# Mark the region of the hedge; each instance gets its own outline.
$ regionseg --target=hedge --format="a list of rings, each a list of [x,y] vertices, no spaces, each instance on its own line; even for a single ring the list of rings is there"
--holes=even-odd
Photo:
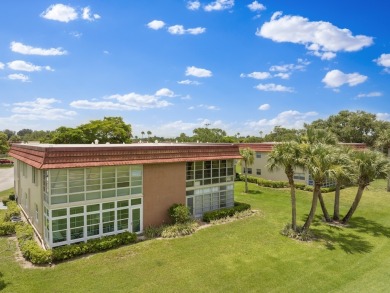
[[[90,253],[94,253],[106,250],[116,248],[123,245],[134,243],[137,241],[137,234],[129,232],[124,232],[119,234],[109,236],[105,236],[101,238],[92,239],[85,242],[57,247],[52,249],[52,255],[53,261],[61,261],[73,258],[81,255]]]
[[[237,212],[242,212],[242,211],[250,209],[251,207],[250,205],[245,203],[235,202],[234,207],[230,208],[225,208],[217,210],[206,212],[203,215],[203,221],[206,222],[210,222],[210,221],[228,217],[232,217]]]

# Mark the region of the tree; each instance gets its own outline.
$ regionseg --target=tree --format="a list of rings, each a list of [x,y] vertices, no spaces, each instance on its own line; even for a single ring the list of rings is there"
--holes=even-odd
[[[285,173],[288,179],[290,187],[291,202],[292,214],[292,219],[291,226],[294,231],[298,230],[297,229],[296,218],[296,200],[295,191],[294,174],[294,170],[298,167],[303,167],[302,151],[300,145],[296,141],[286,142],[275,145],[268,157],[267,166],[271,172],[280,168],[284,168]]]
[[[375,144],[376,147],[382,149],[383,152],[386,148],[387,150],[388,159],[390,160],[390,128],[386,128],[388,129],[385,129],[380,132],[376,141]],[[390,192],[390,173],[388,174],[387,187],[387,191]]]
[[[244,162],[244,167],[245,185],[245,193],[248,193],[247,173],[248,166],[252,165],[254,163],[254,159],[255,153],[252,149],[248,148],[242,148],[244,149],[240,149],[240,154],[242,157],[242,162]]]
[[[153,133],[149,130],[147,131],[148,139],[150,139],[150,137],[152,134]]]
[[[303,227],[304,232],[305,231],[309,230],[311,224],[314,218],[316,210],[318,199],[320,195],[321,191],[321,187],[327,178],[329,178],[334,167],[334,161],[335,163],[334,154],[334,147],[332,146],[321,143],[317,143],[313,144],[308,144],[304,146],[305,167],[309,172],[314,182],[314,186],[311,209]]]
[[[226,136],[226,132],[224,130],[217,128],[210,128],[212,129],[206,128],[195,128],[193,131],[194,134],[193,139],[195,141],[216,143],[223,142],[224,137]]]
[[[296,140],[298,135],[302,132],[302,130],[290,129],[285,128],[280,126],[275,126],[273,130],[269,134],[265,135],[263,141],[276,142],[282,142]]]
[[[17,135],[23,138],[24,136],[33,132],[33,130],[29,129],[23,129],[19,131],[18,130]]]
[[[53,133],[52,138],[50,141],[51,143],[60,144],[81,144],[88,143],[88,142],[82,130],[78,128],[70,128],[62,126],[62,127],[57,128]]]
[[[122,117],[104,117],[104,120],[91,120],[89,123],[81,125],[77,128],[83,132],[87,142],[91,143],[97,140],[101,143],[129,143],[132,141],[130,139],[132,135],[131,129],[131,125],[124,122]]]
[[[143,130],[141,133],[141,138],[142,140],[145,134],[145,132]]]
[[[390,170],[390,164],[386,157],[382,153],[375,151],[367,150],[361,151],[355,150],[352,155],[352,158],[355,164],[355,167],[357,171],[357,179],[358,187],[356,195],[354,200],[348,212],[342,220],[342,224],[347,224],[353,215],[357,208],[359,204],[362,197],[364,191],[367,186],[369,186],[370,182],[377,178],[385,178]]]
[[[6,134],[2,132],[0,132],[0,154],[4,154],[8,152],[9,148],[8,142],[8,138],[7,134]]]
[[[8,140],[13,136],[17,133],[16,132],[8,129],[6,129],[2,132],[5,133],[7,135],[8,139]]]
[[[9,143],[21,142],[21,138],[17,135],[14,135],[10,137],[8,141],[9,141]]]

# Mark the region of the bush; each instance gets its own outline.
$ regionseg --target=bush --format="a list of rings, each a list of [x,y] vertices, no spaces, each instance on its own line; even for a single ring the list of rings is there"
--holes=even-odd
[[[14,216],[20,216],[20,209],[17,204],[16,202],[12,201],[7,201],[7,209],[4,215],[2,220],[5,222],[10,221],[11,217]]]
[[[286,224],[282,231],[281,230],[281,234],[290,238],[297,239],[303,241],[311,241],[313,238],[314,240],[314,235],[308,230],[303,230],[303,227],[299,226],[297,227],[296,231],[293,230],[291,224]]]
[[[122,233],[89,240],[85,243],[83,242],[75,244],[67,245],[53,248],[52,253],[52,257],[54,261],[61,261],[69,259],[85,254],[90,253],[94,253],[110,249],[116,248],[120,246],[137,242],[137,236],[135,233],[127,232]]]
[[[15,201],[15,194],[10,194],[9,197],[10,202],[11,201]]]
[[[150,238],[148,239],[152,238],[161,237],[161,235],[163,231],[167,226],[166,225],[162,225],[160,226],[149,226],[145,228],[143,232],[145,237]]]
[[[177,223],[177,224],[164,227],[162,233],[161,232],[161,237],[166,238],[174,238],[193,234],[196,230],[199,224],[193,221],[191,222],[181,223]]]
[[[234,207],[230,208],[225,208],[217,210],[206,212],[203,215],[203,221],[206,222],[210,222],[210,221],[228,217],[232,217],[237,212],[242,212],[242,211],[250,209],[252,207],[248,204],[244,203],[234,202]]]
[[[305,190],[306,184],[302,183],[296,183],[294,184],[296,189],[303,190]]]
[[[175,203],[177,204],[173,204],[168,210],[168,213],[171,218],[175,224],[178,223],[182,224],[190,221],[191,219],[191,215],[189,209],[185,205]]]
[[[0,222],[0,236],[5,236],[15,234],[15,229],[17,224],[18,225],[22,223],[10,222],[6,221],[8,222]]]

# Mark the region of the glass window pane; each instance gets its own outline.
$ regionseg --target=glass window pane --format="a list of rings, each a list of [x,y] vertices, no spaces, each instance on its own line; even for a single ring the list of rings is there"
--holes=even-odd
[[[111,202],[107,203],[103,203],[102,206],[103,210],[110,209],[116,208],[115,207],[115,202]]]
[[[99,204],[95,204],[93,205],[88,205],[87,208],[87,212],[91,212],[98,211],[100,210],[100,206]]]
[[[67,219],[59,219],[57,220],[52,220],[52,230],[54,231],[63,230],[67,229]]]
[[[130,195],[130,189],[128,188],[123,188],[121,189],[117,189],[117,196],[123,196]]]
[[[70,194],[69,197],[69,202],[73,202],[84,201],[85,199],[85,194],[83,193],[79,193],[77,194]]]
[[[52,215],[53,219],[55,217],[59,217],[66,216],[67,214],[67,209],[58,209],[56,210],[52,210]]]
[[[89,200],[100,199],[101,197],[101,192],[99,191],[95,192],[90,192],[86,193],[86,199]]]
[[[131,205],[138,205],[142,203],[142,199],[140,198],[136,198],[138,199],[131,199]]]
[[[80,227],[84,226],[84,216],[78,216],[76,217],[71,217],[70,220],[70,228]]]
[[[71,207],[70,210],[70,215],[77,214],[85,213],[84,212],[84,207],[82,206],[78,207]]]
[[[52,195],[51,199],[51,204],[56,204],[67,203],[67,196],[65,195],[61,196],[57,196],[53,197]]]
[[[142,192],[142,187],[135,187],[131,188],[131,192],[132,196],[134,194],[141,194]]]
[[[115,189],[113,190],[102,191],[102,198],[106,198],[115,197],[116,195],[116,191]]]
[[[84,228],[82,227],[78,228],[71,229],[71,240],[79,239],[84,237],[83,232],[84,234]]]
[[[125,201],[119,201],[117,202],[117,206],[118,208],[123,207],[127,207],[129,204],[128,200],[123,200]]]

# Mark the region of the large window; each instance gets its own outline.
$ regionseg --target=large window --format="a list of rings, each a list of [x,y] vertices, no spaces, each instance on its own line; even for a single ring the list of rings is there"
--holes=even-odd
[[[187,204],[192,214],[196,217],[201,217],[204,212],[225,207],[230,207],[234,205],[234,194],[233,189],[234,173],[233,160],[217,160],[213,161],[187,162],[186,168],[186,186]]]
[[[119,197],[124,196],[138,196],[142,195],[143,167],[139,165],[126,165],[124,166],[111,166],[103,167],[81,168],[61,169],[45,170],[43,173],[43,183],[46,202],[52,205],[58,204],[79,202],[93,200]]]

